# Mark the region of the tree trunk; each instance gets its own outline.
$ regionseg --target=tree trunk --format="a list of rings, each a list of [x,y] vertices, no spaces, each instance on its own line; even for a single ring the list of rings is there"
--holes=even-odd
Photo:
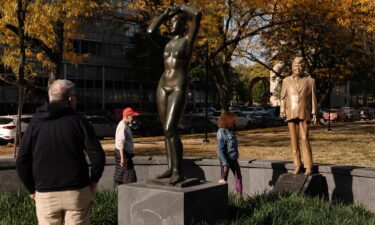
[[[56,35],[56,46],[58,46],[54,49],[54,53],[56,57],[53,61],[54,65],[54,68],[49,76],[48,85],[50,85],[56,80],[62,78],[62,68],[64,49],[64,23],[60,21],[58,21],[54,26],[54,31]]]
[[[24,87],[19,87],[19,91],[18,106],[17,120],[16,127],[16,134],[14,138],[14,158],[16,158],[18,153],[17,148],[18,144],[20,143],[21,137],[21,122],[23,107]]]
[[[221,111],[224,112],[229,111],[229,100],[228,87],[226,78],[225,73],[221,67],[220,65],[215,64],[213,60],[209,60],[208,68],[210,72],[209,74],[212,74],[212,78],[213,78],[216,89],[218,90],[220,99],[219,99],[221,107]]]
[[[14,138],[14,157],[18,156],[17,155],[17,145],[20,140],[21,132],[21,118],[23,106],[24,87],[25,83],[24,77],[25,69],[26,58],[25,47],[24,26],[25,16],[26,10],[24,5],[23,4],[22,0],[18,0],[17,3],[17,19],[19,30],[18,34],[19,40],[20,55],[19,56],[18,70],[17,73],[18,77],[17,79],[20,85],[19,89],[18,108],[18,112],[16,128],[16,134]]]
[[[229,111],[229,96],[227,92],[226,88],[222,87],[218,90],[219,92],[220,99],[221,111],[222,113],[225,112]]]
[[[252,106],[253,104],[253,97],[252,92],[254,88],[254,87],[256,84],[257,83],[263,78],[260,77],[257,77],[253,78],[250,82],[250,84],[248,90],[248,106]]]

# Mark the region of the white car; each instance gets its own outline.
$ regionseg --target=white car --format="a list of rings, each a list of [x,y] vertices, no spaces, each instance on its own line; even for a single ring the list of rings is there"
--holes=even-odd
[[[242,110],[242,113],[245,115],[250,115],[256,113],[266,113],[265,109],[262,107],[258,106],[254,106],[252,107],[247,107]]]
[[[239,129],[248,129],[252,127],[252,123],[250,118],[245,117],[241,112],[232,112],[235,113],[237,115],[235,123],[236,128]],[[217,127],[218,120],[221,114],[221,111],[217,111],[209,118],[211,122],[214,126],[216,129]]]
[[[10,115],[6,116],[0,116],[0,143],[2,144],[6,144],[12,142],[14,142],[14,139],[16,135],[16,128],[18,117],[17,115]],[[22,115],[21,118],[21,135],[25,132],[32,117],[32,115]]]

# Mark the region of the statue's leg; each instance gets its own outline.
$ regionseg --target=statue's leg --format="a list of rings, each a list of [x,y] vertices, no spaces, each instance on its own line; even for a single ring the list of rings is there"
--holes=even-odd
[[[308,137],[309,135],[309,126],[307,121],[305,119],[304,121],[300,121],[299,126],[301,143],[301,147],[303,152],[304,160],[304,166],[306,170],[306,175],[310,175],[312,172],[312,153],[311,148]]]
[[[165,136],[165,146],[168,165],[168,166],[167,170],[160,174],[156,176],[157,179],[168,178],[172,175],[172,160],[170,156],[170,144],[168,144],[168,139],[166,135],[166,127],[167,101],[168,103],[167,98],[168,98],[167,94],[163,88],[162,85],[161,81],[158,86],[156,95],[157,94],[156,98],[158,110],[163,129]]]
[[[297,122],[289,121],[288,124],[289,131],[291,143],[292,152],[294,168],[294,173],[297,174],[300,172],[301,163],[301,159],[298,141],[299,130],[298,129],[298,124]]]
[[[182,165],[183,155],[183,146],[180,138],[178,134],[178,124],[180,119],[184,112],[186,104],[186,91],[178,89],[171,93],[168,97],[168,102],[166,122],[166,137],[169,141],[168,144],[170,144],[170,156],[172,160],[172,165],[173,171],[172,175],[170,179],[170,183],[173,184],[177,183],[183,179]]]

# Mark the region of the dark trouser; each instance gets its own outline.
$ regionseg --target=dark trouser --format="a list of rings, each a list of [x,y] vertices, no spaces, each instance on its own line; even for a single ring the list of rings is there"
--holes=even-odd
[[[114,183],[116,186],[118,185],[130,183],[137,182],[137,178],[136,173],[134,169],[134,164],[132,158],[133,156],[125,151],[125,162],[124,166],[120,166],[120,161],[121,159],[119,150],[115,149],[115,162],[116,162],[114,178]]]
[[[243,191],[242,180],[241,170],[239,164],[237,160],[228,159],[227,162],[228,160],[229,165],[224,167],[220,161],[221,169],[221,179],[224,179],[226,182],[228,177],[229,171],[229,167],[232,171],[235,179],[236,185],[236,189],[239,194],[242,195]]]

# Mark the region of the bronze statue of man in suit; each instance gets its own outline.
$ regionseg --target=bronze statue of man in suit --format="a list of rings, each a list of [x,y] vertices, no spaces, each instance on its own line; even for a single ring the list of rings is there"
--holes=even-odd
[[[301,155],[299,143],[299,138],[303,154],[303,159],[305,170],[305,175],[310,175],[312,172],[312,166],[313,164],[311,148],[308,138],[309,134],[309,122],[312,121],[316,123],[317,104],[315,80],[303,71],[305,66],[303,57],[296,57],[293,62],[292,67],[293,74],[285,78],[282,83],[282,87],[280,95],[280,116],[287,120],[290,135],[294,167],[294,174],[300,173],[301,167]]]

